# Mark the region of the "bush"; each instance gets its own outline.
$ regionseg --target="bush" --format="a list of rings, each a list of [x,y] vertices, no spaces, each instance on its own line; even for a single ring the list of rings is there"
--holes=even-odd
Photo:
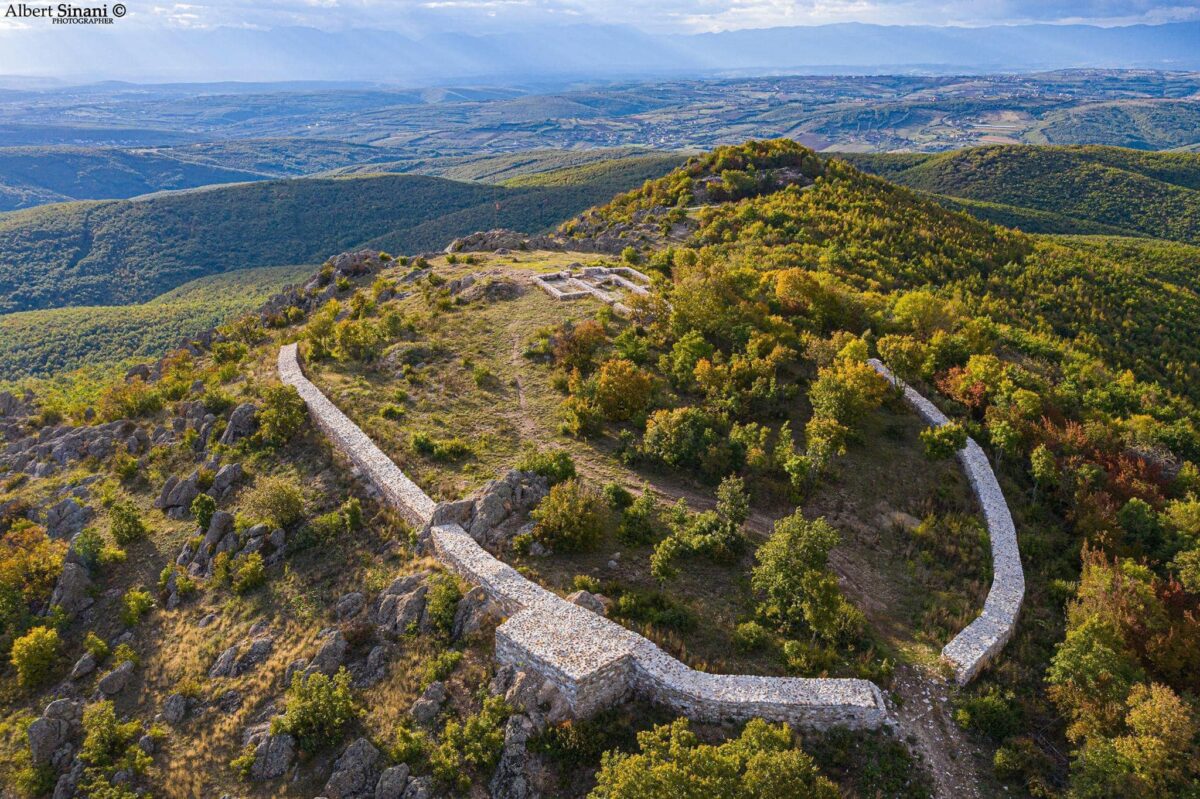
[[[747,621],[737,625],[734,632],[733,641],[735,648],[744,653],[758,651],[765,647],[770,639],[770,634],[762,625],[754,621]]]
[[[295,545],[297,549],[334,542],[341,536],[352,533],[360,528],[362,523],[361,505],[357,498],[350,498],[338,509],[312,519],[296,538]]]
[[[248,554],[239,555],[231,564],[232,576],[232,589],[239,594],[246,594],[263,585],[266,581],[263,558],[259,553],[253,552]]]
[[[451,674],[461,661],[464,653],[456,650],[445,650],[432,657],[426,664],[422,676],[421,683],[422,689],[435,682],[443,680]]]
[[[837,799],[840,794],[835,785],[819,773],[811,757],[795,746],[791,729],[786,724],[772,725],[760,719],[750,721],[739,736],[716,745],[704,744],[690,731],[687,719],[679,719],[669,725],[662,725],[638,734],[639,753],[612,752],[602,758],[592,799],[676,799],[682,796],[709,796],[724,799],[758,799],[762,797],[804,797],[808,799]]]
[[[207,494],[201,493],[196,496],[191,505],[191,511],[194,516],[200,530],[207,530],[216,509],[216,502],[214,498]]]
[[[618,511],[623,511],[633,503],[633,495],[619,483],[612,481],[604,485],[602,489],[602,495],[607,505],[612,509]]]
[[[556,340],[553,347],[555,363],[569,370],[589,371],[593,365],[593,358],[608,338],[603,325],[595,321],[586,320],[575,324],[565,321],[555,334]]]
[[[306,407],[295,388],[281,385],[267,387],[262,394],[262,402],[258,411],[258,428],[255,435],[262,444],[274,447],[282,446],[296,433],[301,429],[306,420]]]
[[[479,712],[466,718],[462,723],[451,720],[445,726],[440,744],[430,753],[430,764],[437,779],[465,791],[474,781],[469,771],[472,767],[485,772],[491,769],[498,760],[504,741],[504,725],[511,711],[502,698],[493,696],[487,698]]]
[[[958,422],[951,422],[943,425],[928,427],[920,432],[919,436],[924,448],[926,456],[931,460],[941,460],[952,456],[966,445],[967,437],[966,430]]]
[[[581,396],[573,395],[564,400],[560,405],[559,412],[562,419],[559,432],[576,438],[587,438],[599,435],[603,428],[603,416],[599,407],[593,402]]]
[[[549,493],[532,512],[531,517],[537,522],[532,534],[537,540],[548,547],[562,551],[575,551],[589,549],[598,544],[603,534],[605,525],[605,514],[602,500],[595,491],[585,486],[574,477],[552,487]]]
[[[332,678],[318,672],[307,676],[298,673],[294,675],[287,694],[284,714],[273,719],[271,730],[272,734],[286,733],[294,736],[301,748],[309,753],[339,743],[348,727],[356,717],[358,712],[351,693],[349,673],[342,667]]]
[[[596,382],[596,401],[607,419],[615,421],[626,421],[634,418],[645,411],[650,402],[653,386],[652,375],[638,367],[631,361],[623,359],[613,359],[605,362],[600,368]]]
[[[515,468],[522,471],[534,472],[546,478],[551,486],[576,476],[576,469],[575,464],[569,453],[564,449],[542,450],[527,448],[516,463]]]
[[[129,627],[136,626],[154,606],[154,601],[149,592],[138,589],[130,589],[123,595],[120,615],[123,624]]]
[[[437,439],[425,432],[417,431],[410,434],[410,445],[414,451],[438,461],[448,461],[463,458],[474,454],[474,450],[470,443],[463,439],[456,437],[444,439]]]
[[[653,543],[660,536],[660,524],[657,504],[647,485],[638,497],[622,512],[616,536],[622,543],[633,546]]]
[[[116,543],[122,547],[145,538],[147,534],[145,526],[135,505],[128,501],[114,503],[110,509],[110,531]]]
[[[462,592],[458,582],[451,574],[439,573],[430,578],[425,611],[433,629],[444,634],[449,635],[452,630],[458,603],[462,596]]]
[[[113,703],[107,699],[87,706],[83,714],[84,739],[79,755],[84,762],[106,775],[125,768],[137,774],[145,773],[151,763],[150,758],[136,744],[142,733],[140,721],[132,720],[123,723],[118,721]],[[88,796],[108,796],[108,794],[87,793]]]
[[[305,503],[303,492],[294,478],[281,476],[267,476],[256,479],[254,487],[245,495],[244,507],[247,514],[257,520],[281,528],[285,528],[299,520],[303,516]]]
[[[690,407],[683,407],[674,409],[662,409],[652,414],[648,421],[642,447],[645,454],[675,468],[701,468],[709,475],[722,476],[726,471],[729,445],[717,428],[716,421],[701,409]]]
[[[108,656],[110,652],[109,645],[93,631],[89,631],[86,635],[83,643],[84,649],[93,656],[97,663],[103,662]]]
[[[10,659],[16,671],[19,684],[26,687],[36,686],[49,678],[60,653],[60,639],[57,630],[49,627],[36,627],[13,641]]]
[[[1020,707],[1011,693],[1003,694],[993,687],[978,695],[965,698],[959,704],[954,715],[955,720],[960,726],[980,733],[995,741],[1000,742],[1019,732],[1022,725],[1022,716]]]

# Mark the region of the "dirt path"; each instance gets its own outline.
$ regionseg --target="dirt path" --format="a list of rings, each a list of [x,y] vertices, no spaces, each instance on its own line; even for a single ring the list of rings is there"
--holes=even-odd
[[[896,670],[891,690],[896,700],[893,712],[899,727],[898,734],[922,760],[934,783],[935,796],[939,799],[983,799],[982,787],[990,782],[980,768],[977,749],[952,718],[951,687],[943,678],[920,667],[900,664]]]

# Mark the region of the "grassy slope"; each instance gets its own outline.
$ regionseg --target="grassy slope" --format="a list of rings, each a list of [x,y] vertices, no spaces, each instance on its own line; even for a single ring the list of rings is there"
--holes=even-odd
[[[210,328],[259,306],[272,293],[311,274],[316,266],[281,266],[247,269],[196,279],[145,303],[125,306],[88,306],[23,312],[0,316],[0,381],[45,376],[87,365],[91,367],[114,365],[128,358],[149,358],[160,354],[186,336]]]
[[[990,203],[1024,209],[1019,213],[986,206],[965,208],[988,220],[1018,226],[1031,232],[1080,233],[1116,232],[1190,242],[1200,241],[1200,156],[1188,153],[1147,153],[1111,147],[1049,147],[999,146],[956,151],[934,155],[839,155],[863,169],[920,191],[967,201]]]
[[[264,182],[165,195],[144,200],[76,203],[44,207],[0,216],[0,312],[75,305],[111,305],[144,301],[190,280],[206,275],[248,267],[319,261],[330,254],[370,243],[401,251],[441,248],[456,236],[499,224],[535,232],[641,181],[641,174],[567,186],[507,188],[414,175],[387,175]]]

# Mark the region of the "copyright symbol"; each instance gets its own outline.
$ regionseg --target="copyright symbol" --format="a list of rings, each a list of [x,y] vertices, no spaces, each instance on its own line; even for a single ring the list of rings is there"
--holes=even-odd
[[[127,12],[126,6],[122,4],[118,3],[113,6],[112,11],[113,15],[119,18],[124,16]]]

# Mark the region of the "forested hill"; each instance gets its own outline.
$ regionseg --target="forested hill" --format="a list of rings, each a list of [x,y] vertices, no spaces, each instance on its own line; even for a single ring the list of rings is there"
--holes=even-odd
[[[456,236],[501,225],[534,233],[640,182],[652,174],[662,174],[671,165],[657,162],[647,167],[596,172],[581,180],[551,186],[505,187],[453,181],[418,175],[385,175],[258,182],[163,195],[140,200],[83,202],[46,206],[0,216],[0,313],[76,305],[116,305],[145,301],[197,277],[250,267],[319,262],[331,254],[365,245],[405,252],[440,249]]]
[[[991,146],[934,154],[840,154],[836,156],[863,169],[919,191],[964,201],[956,206],[990,221],[1040,233],[1105,233],[1146,236],[1192,243],[1200,242],[1200,153],[1152,153],[1113,147],[1087,146]]]

